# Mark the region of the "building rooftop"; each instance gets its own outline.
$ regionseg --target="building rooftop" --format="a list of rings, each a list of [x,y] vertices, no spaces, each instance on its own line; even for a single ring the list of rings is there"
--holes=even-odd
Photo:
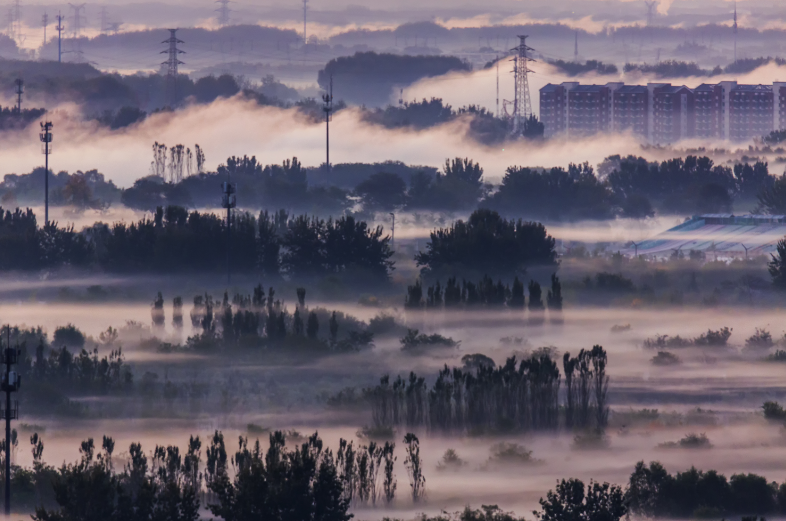
[[[560,85],[554,84],[549,83],[540,89],[540,92],[546,93],[549,92],[555,92],[559,89],[565,88]]]
[[[625,85],[616,90],[617,93],[627,94],[640,93],[647,93],[648,91],[647,86],[633,85]]]

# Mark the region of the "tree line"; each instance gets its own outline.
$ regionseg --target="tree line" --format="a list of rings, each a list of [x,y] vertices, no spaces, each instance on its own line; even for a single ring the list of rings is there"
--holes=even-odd
[[[495,283],[488,275],[476,284],[462,279],[460,285],[455,277],[449,278],[444,288],[438,281],[433,285],[427,287],[425,294],[421,280],[417,280],[414,285],[408,287],[404,305],[405,309],[453,309],[465,307],[482,306],[490,308],[506,308],[522,310],[527,307],[531,313],[537,314],[548,308],[550,312],[558,314],[562,311],[563,302],[561,282],[555,273],[551,275],[551,286],[546,297],[546,305],[544,305],[542,288],[537,281],[531,280],[528,286],[529,300],[525,293],[524,283],[515,276],[512,286],[503,284],[500,279]]]
[[[562,375],[556,362],[549,353],[540,353],[520,361],[511,356],[502,367],[480,362],[475,368],[443,368],[432,386],[412,372],[407,379],[399,377],[391,381],[390,375],[383,376],[377,386],[363,390],[370,405],[373,424],[380,429],[401,426],[411,429],[421,427],[440,433],[489,433],[547,431],[562,428],[569,430],[590,430],[601,434],[607,425],[609,412],[607,398],[609,379],[606,370],[608,359],[606,352],[600,345],[588,350],[581,350],[576,358],[565,352],[562,362],[566,389],[561,393]]]
[[[100,448],[91,437],[80,444],[80,460],[57,467],[47,465],[43,459],[44,442],[37,432],[30,437],[33,465],[31,469],[12,465],[11,484],[15,508],[36,512],[32,517],[37,521],[99,521],[107,519],[165,521],[197,521],[204,510],[225,521],[264,519],[287,521],[347,521],[353,517],[348,511],[355,506],[388,506],[395,501],[398,490],[396,443],[358,445],[341,439],[335,452],[325,446],[318,434],[288,440],[285,433],[277,431],[270,434],[268,449],[263,451],[258,440],[252,443],[244,436],[239,437],[237,450],[233,453],[228,450],[223,433],[218,430],[204,441],[198,436],[190,436],[185,452],[177,446],[157,445],[148,457],[140,443],[131,443],[126,457],[119,463],[113,438],[103,435]],[[423,497],[425,482],[419,441],[416,435],[409,433],[403,438],[404,464],[409,480],[409,500],[417,504]],[[2,464],[0,478],[4,478],[5,468]],[[6,456],[0,453],[0,464]]]
[[[71,227],[61,228],[54,223],[39,229],[33,210],[3,211],[0,220],[0,270],[31,270],[64,266],[93,267],[120,272],[217,271],[226,269],[226,250],[216,245],[225,245],[227,241],[226,220],[212,213],[191,212],[181,207],[157,208],[153,218],[145,218],[130,224],[119,222],[112,225],[97,223],[79,233]],[[274,214],[263,212],[257,218],[248,213],[235,213],[231,223],[232,269],[239,272],[256,273],[276,277],[284,273],[294,277],[340,275],[351,272],[365,281],[385,282],[393,268],[388,236],[384,236],[381,227],[373,228],[351,216],[325,220],[304,215],[290,217],[285,211]]]
[[[253,288],[253,295],[235,294],[231,301],[227,292],[220,301],[208,294],[195,296],[189,316],[192,329],[198,333],[188,339],[185,349],[213,352],[239,347],[259,347],[282,348],[291,351],[303,350],[322,353],[353,351],[373,345],[374,335],[361,323],[339,311],[330,311],[324,308],[309,308],[306,303],[306,288],[298,288],[295,312],[291,313],[271,286],[266,294],[261,284]],[[160,291],[152,303],[151,316],[154,331],[160,331],[165,325],[164,299]],[[184,324],[183,297],[175,297],[172,302],[172,326],[177,330],[183,330]]]

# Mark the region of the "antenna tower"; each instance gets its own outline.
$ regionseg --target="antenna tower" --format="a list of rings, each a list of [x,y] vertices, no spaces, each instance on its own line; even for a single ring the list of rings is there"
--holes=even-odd
[[[578,39],[578,29],[575,33],[574,55],[574,62],[578,63],[579,52]]]
[[[169,29],[171,34],[170,38],[161,43],[169,44],[169,49],[161,52],[161,54],[168,54],[169,59],[161,64],[167,66],[167,97],[173,109],[177,103],[177,88],[178,66],[185,64],[178,59],[179,54],[185,54],[185,51],[178,49],[177,45],[185,43],[176,37],[176,33],[178,29]]]
[[[216,3],[221,5],[216,11],[218,14],[218,22],[221,27],[229,26],[230,20],[230,13],[231,11],[228,6],[231,0],[216,0]]]
[[[648,12],[647,17],[647,26],[652,26],[653,24],[655,13],[655,8],[659,3],[655,0],[650,0],[652,1],[645,0],[645,4]]]
[[[59,12],[56,18],[58,23],[55,29],[58,31],[58,62],[62,62],[62,32],[64,29],[62,23],[64,19],[60,12]]]
[[[515,94],[513,120],[514,126],[514,133],[520,133],[523,129],[522,124],[528,120],[532,114],[532,110],[530,92],[528,78],[528,74],[533,71],[528,67],[529,62],[536,61],[529,57],[529,51],[535,50],[526,45],[527,35],[519,35],[520,42],[519,46],[513,49],[517,54],[514,64],[515,86]]]
[[[40,134],[40,139],[43,144],[43,151],[45,155],[45,225],[49,224],[48,214],[49,198],[49,191],[48,187],[49,183],[49,156],[52,151],[51,146],[53,134],[52,133],[53,124],[50,122],[40,123],[42,132]]]

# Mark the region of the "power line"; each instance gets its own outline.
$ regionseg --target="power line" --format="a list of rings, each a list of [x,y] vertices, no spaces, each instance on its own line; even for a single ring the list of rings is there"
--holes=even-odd
[[[171,109],[177,105],[177,89],[178,65],[184,65],[184,62],[181,62],[178,57],[181,54],[185,54],[185,51],[178,49],[177,45],[186,43],[177,38],[176,34],[179,29],[169,29],[171,34],[170,38],[161,43],[169,44],[169,49],[161,52],[161,54],[168,54],[169,59],[161,64],[167,66],[167,95],[171,104]]]

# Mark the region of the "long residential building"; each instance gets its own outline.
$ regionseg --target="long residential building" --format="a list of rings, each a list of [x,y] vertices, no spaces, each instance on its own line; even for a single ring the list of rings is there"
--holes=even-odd
[[[611,83],[604,85],[581,85],[578,81],[547,85],[540,90],[540,115],[547,137],[562,135],[573,137],[583,137],[600,133],[631,132],[652,144],[665,145],[689,138],[720,139],[740,142],[767,135],[772,131],[786,129],[786,82],[777,82],[772,85],[742,85],[732,81],[724,81],[717,84],[703,84],[695,88],[661,83],[650,83],[646,85],[625,85],[621,83]]]

